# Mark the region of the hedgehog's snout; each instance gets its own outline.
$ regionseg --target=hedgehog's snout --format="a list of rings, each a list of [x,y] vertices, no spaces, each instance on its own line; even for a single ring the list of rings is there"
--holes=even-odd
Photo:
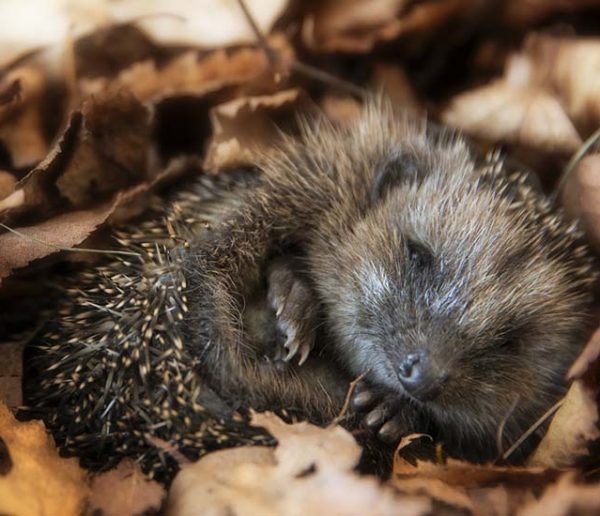
[[[437,365],[429,356],[426,352],[419,352],[415,353],[410,353],[401,358],[398,369],[398,377],[403,387],[408,394],[420,401],[428,401],[434,399],[440,392],[443,385],[448,378],[448,374],[444,368]]]

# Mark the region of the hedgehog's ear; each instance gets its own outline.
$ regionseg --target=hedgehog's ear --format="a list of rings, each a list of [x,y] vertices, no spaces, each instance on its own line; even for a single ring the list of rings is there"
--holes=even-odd
[[[414,153],[405,150],[395,152],[381,160],[375,171],[371,193],[371,199],[373,203],[385,197],[389,191],[398,186],[405,184],[420,183],[425,175],[425,169],[419,159]]]

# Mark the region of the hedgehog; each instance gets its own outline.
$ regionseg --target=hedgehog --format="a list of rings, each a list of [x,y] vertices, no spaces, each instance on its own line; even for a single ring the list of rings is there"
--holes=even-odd
[[[135,256],[120,256],[71,278],[57,322],[36,342],[31,363],[37,372],[27,389],[29,404],[44,418],[65,450],[106,464],[108,458],[132,455],[160,475],[176,466],[156,440],[162,440],[195,457],[220,447],[273,442],[267,433],[248,424],[248,410],[270,410],[324,424],[340,411],[351,379],[362,378],[351,402],[357,417],[348,417],[347,426],[360,425],[384,441],[395,442],[409,432],[432,434],[450,455],[484,463],[497,457],[497,430],[502,425],[505,442],[514,441],[565,392],[565,373],[589,334],[597,277],[595,261],[575,223],[568,223],[560,211],[530,182],[528,174],[508,168],[497,151],[482,157],[459,135],[446,130],[432,131],[430,123],[396,116],[387,101],[367,101],[359,120],[340,127],[322,117],[304,121],[299,135],[283,136],[281,142],[257,155],[251,169],[213,178],[202,177],[179,193],[164,213],[154,213],[146,222],[116,233],[117,244]]]

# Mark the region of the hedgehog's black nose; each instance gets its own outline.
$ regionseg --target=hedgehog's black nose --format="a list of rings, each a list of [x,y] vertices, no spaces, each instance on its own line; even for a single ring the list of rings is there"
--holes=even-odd
[[[398,376],[404,388],[409,394],[418,399],[424,401],[434,398],[439,392],[441,386],[447,376],[443,371],[438,370],[424,353],[411,353],[402,358],[399,367]]]

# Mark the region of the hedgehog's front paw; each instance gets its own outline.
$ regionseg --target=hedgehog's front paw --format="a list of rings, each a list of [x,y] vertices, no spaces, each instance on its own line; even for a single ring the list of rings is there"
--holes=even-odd
[[[299,355],[299,365],[304,364],[314,344],[317,323],[318,311],[314,298],[307,284],[294,273],[289,263],[284,260],[277,260],[269,267],[268,276],[268,296],[269,302],[275,311],[278,329],[284,337],[284,342],[281,351],[281,358],[286,362]]]
[[[389,443],[395,443],[399,441],[402,436],[406,435],[412,431],[407,423],[406,414],[402,411],[401,401],[394,397],[394,399],[384,399],[385,397],[376,392],[365,383],[362,382],[357,384],[351,399],[351,406],[355,411],[365,413],[363,420],[365,426],[371,430],[376,432],[378,437],[383,441]]]

